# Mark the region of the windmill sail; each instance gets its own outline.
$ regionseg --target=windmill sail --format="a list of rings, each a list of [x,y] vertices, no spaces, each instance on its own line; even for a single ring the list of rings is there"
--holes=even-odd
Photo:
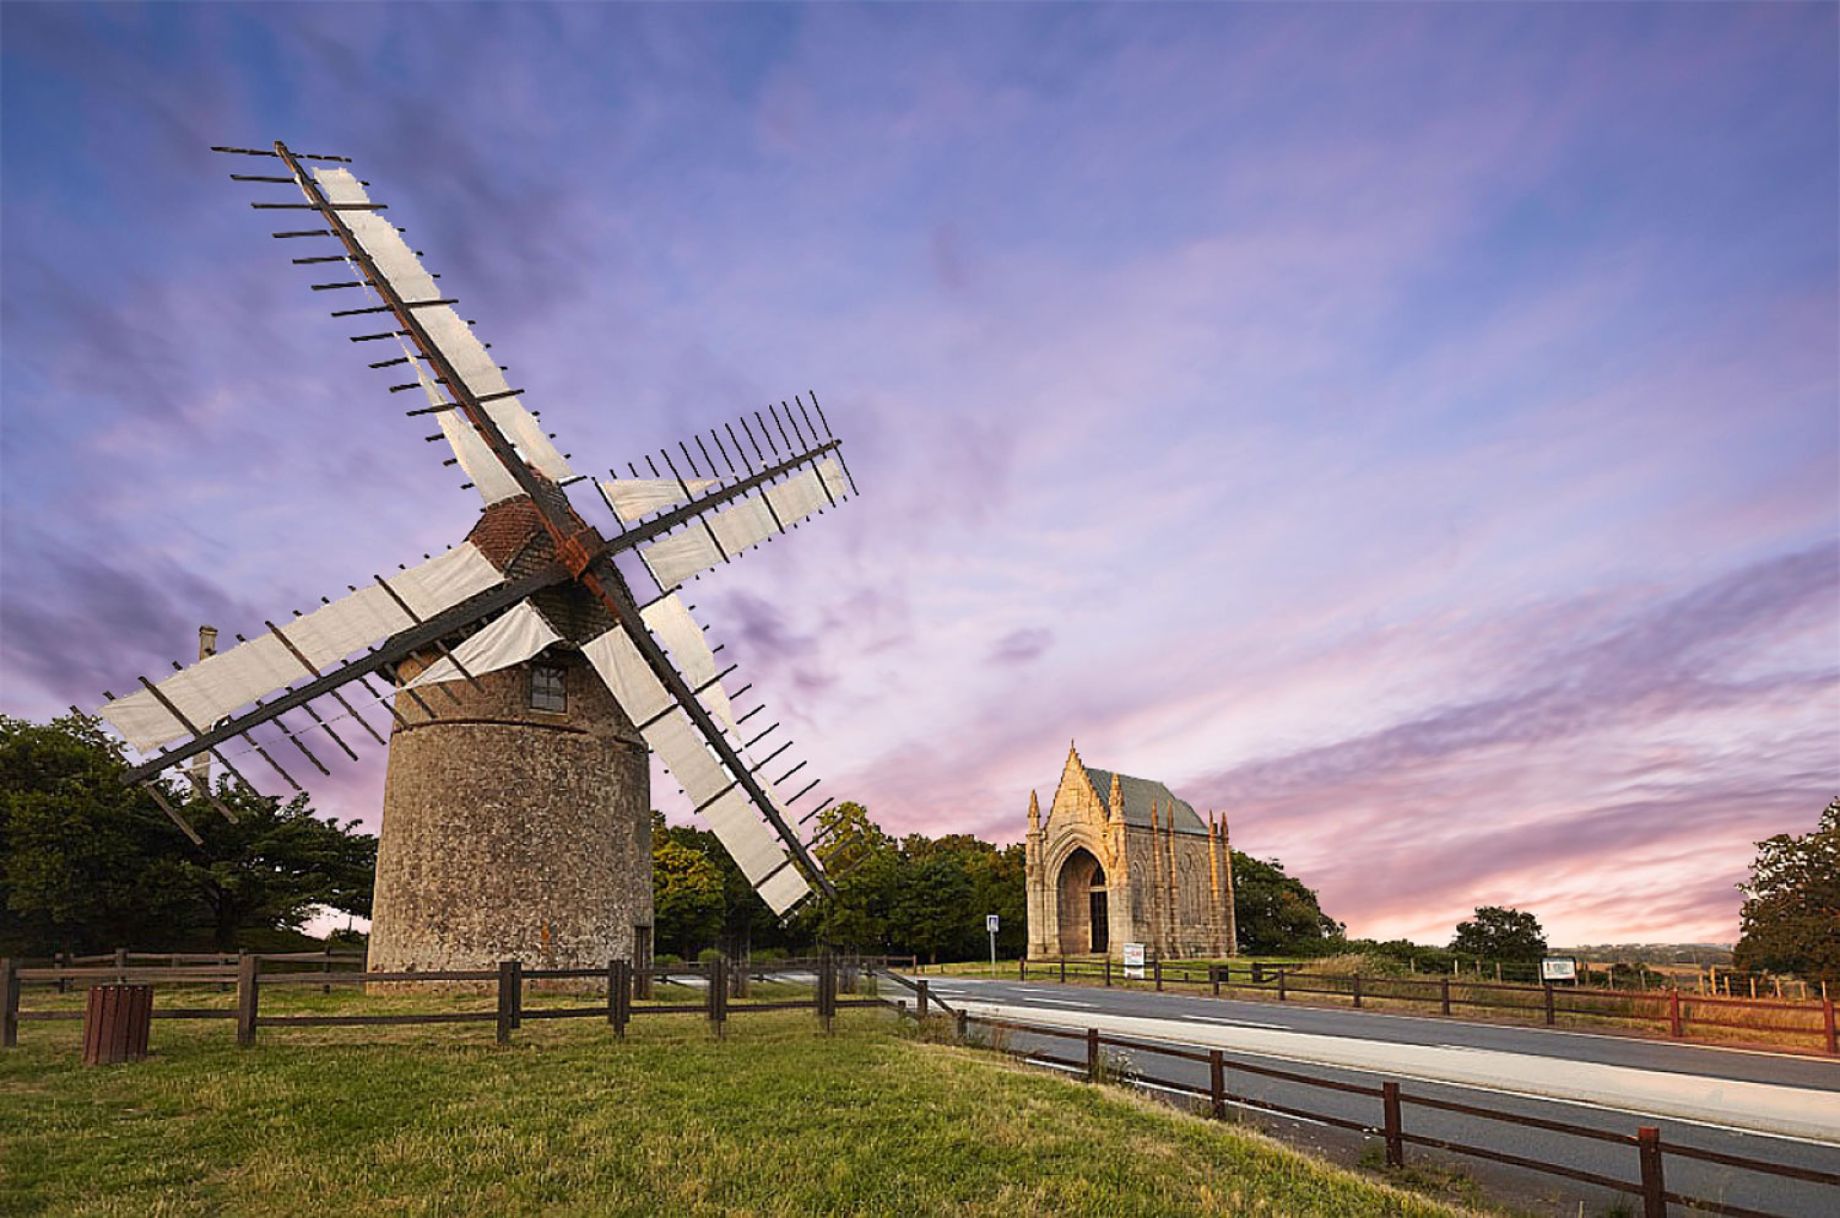
[[[440,658],[407,684],[407,689],[483,675],[522,663],[536,656],[561,638],[531,601],[525,599],[453,650],[452,655]]]
[[[780,835],[743,792],[738,776],[710,749],[708,739],[659,680],[624,627],[617,627],[583,645],[583,652],[700,813],[706,817],[724,847],[774,911],[783,915],[811,892],[810,885],[793,865],[793,857]],[[729,741],[731,751],[738,741]]]
[[[193,728],[212,724],[256,700],[318,674],[312,670],[322,668],[500,584],[504,577],[475,547],[465,544],[385,580],[384,585],[371,585],[294,620],[280,629],[206,658],[147,689],[106,703],[99,712],[136,750],[143,753],[192,734]]]
[[[230,765],[218,749],[238,736],[279,771],[248,730],[268,723],[281,728],[323,773],[326,769],[279,716],[301,708],[345,753],[356,756],[312,703],[328,696],[382,743],[340,690],[359,681],[401,723],[397,692],[427,711],[418,690],[455,692],[452,683],[529,661],[550,646],[571,646],[528,598],[562,586],[593,611],[586,620],[617,623],[579,645],[591,664],[768,904],[782,914],[829,881],[787,812],[816,782],[784,798],[779,792],[803,767],[780,760],[789,745],[753,752],[770,731],[743,727],[761,708],[737,716],[724,676],[703,631],[673,589],[711,567],[734,558],[855,493],[839,446],[813,397],[823,440],[803,401],[753,414],[758,431],[738,421],[752,456],[732,428],[707,436],[727,467],[726,477],[700,436],[694,441],[707,470],[680,444],[689,477],[664,453],[670,476],[615,478],[597,483],[621,530],[605,538],[577,515],[561,487],[577,477],[495,360],[356,177],[340,164],[305,167],[302,162],[344,159],[299,156],[278,142],[273,151],[221,148],[219,152],[280,158],[291,176],[232,175],[299,190],[306,202],[253,204],[314,212],[319,227],[276,233],[277,237],[330,238],[336,247],[294,261],[351,267],[352,281],[313,285],[370,294],[372,304],[335,311],[334,316],[374,315],[387,328],[351,338],[400,351],[371,365],[408,373],[391,391],[420,391],[413,415],[432,414],[453,455],[492,510],[526,523],[543,546],[490,558],[470,544],[329,604],[102,708],[104,716],[137,750],[166,750],[129,768],[125,780],[139,783],[205,752]],[[642,607],[614,558],[636,552],[664,592]],[[438,652],[414,680],[399,685],[397,662]],[[390,681],[391,692],[378,696],[365,679],[374,672]]]
[[[517,395],[492,357],[449,303],[442,303],[438,286],[392,223],[364,207],[371,202],[360,181],[343,166],[313,169],[313,179],[331,204],[351,209],[339,212],[342,220],[396,295],[416,310],[416,318],[475,398],[485,402],[486,411],[526,462],[557,483],[571,479],[575,474],[530,411],[516,400]],[[482,444],[470,453],[455,442],[456,455],[490,502],[496,501],[485,487],[500,480],[487,467],[500,464]],[[402,347],[425,386],[433,390],[437,382],[414,362],[417,354],[407,342]],[[455,430],[466,427],[464,420],[451,419],[449,410],[441,412],[443,430],[453,442]],[[437,392],[431,395],[431,406],[447,401]]]
[[[812,467],[705,515],[699,522],[653,542],[640,555],[662,590],[670,591],[698,574],[740,554],[825,507],[847,498],[848,486],[844,473],[835,460],[825,458]]]
[[[598,484],[622,522],[633,523],[652,514],[689,501],[717,484],[718,480],[697,478],[687,480],[669,479],[644,479],[636,478],[600,480]]]

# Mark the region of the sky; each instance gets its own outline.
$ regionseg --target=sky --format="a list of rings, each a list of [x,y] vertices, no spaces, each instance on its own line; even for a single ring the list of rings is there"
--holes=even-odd
[[[693,584],[690,598],[834,796],[861,800],[889,830],[1019,840],[1031,789],[1049,799],[1071,742],[1090,765],[1153,778],[1229,818],[1234,845],[1304,878],[1352,934],[1440,941],[1477,904],[1533,910],[1556,942],[1731,941],[1755,840],[1810,827],[1840,784],[1840,47],[1834,5],[1144,6],[45,5],[6,3],[0,24],[0,712],[44,719],[191,656],[201,621],[239,633],[463,538],[480,506],[365,362],[235,173],[273,169],[207,147],[289,145],[349,155],[581,469],[601,471],[776,400],[815,390],[863,493],[857,501]],[[321,812],[376,822],[384,760],[376,747],[313,789]]]

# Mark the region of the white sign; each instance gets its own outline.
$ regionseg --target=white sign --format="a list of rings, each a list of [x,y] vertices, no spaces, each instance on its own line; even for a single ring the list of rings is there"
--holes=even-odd
[[[1575,960],[1571,958],[1546,958],[1541,961],[1541,977],[1543,981],[1576,981],[1577,977]]]
[[[1141,978],[1145,977],[1146,952],[1145,945],[1141,943],[1124,943],[1123,950],[1124,973],[1127,978]]]
[[[986,919],[987,929],[987,933],[994,935],[998,933],[999,929],[999,916],[995,914],[988,914]]]

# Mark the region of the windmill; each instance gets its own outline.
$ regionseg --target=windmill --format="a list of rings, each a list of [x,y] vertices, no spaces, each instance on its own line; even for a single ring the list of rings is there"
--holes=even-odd
[[[431,419],[485,508],[466,541],[249,637],[120,698],[111,693],[99,713],[138,753],[124,780],[143,785],[194,843],[201,838],[155,779],[174,770],[220,813],[235,819],[206,778],[211,758],[240,786],[255,789],[232,759],[257,758],[296,792],[302,788],[276,755],[303,757],[323,775],[326,741],[354,760],[356,732],[389,749],[370,967],[376,969],[460,967],[533,951],[565,966],[649,955],[651,910],[647,749],[657,755],[765,902],[782,917],[815,891],[834,891],[805,834],[830,801],[799,811],[817,785],[756,720],[762,707],[740,714],[716,654],[680,593],[684,585],[854,495],[855,486],[815,395],[800,395],[683,443],[621,476],[591,480],[618,526],[608,537],[581,518],[564,489],[582,481],[486,348],[341,156],[296,153],[278,141],[271,150],[214,147],[227,155],[278,160],[286,174],[231,174],[239,182],[294,188],[254,209],[312,212],[308,224],[272,234],[311,251],[292,262],[350,274],[312,288],[365,299],[332,315],[365,323],[350,341],[380,355],[369,367],[402,376],[389,391],[420,396],[409,417]],[[635,557],[659,590],[638,592],[615,559]],[[359,710],[365,705],[389,715],[388,739]]]

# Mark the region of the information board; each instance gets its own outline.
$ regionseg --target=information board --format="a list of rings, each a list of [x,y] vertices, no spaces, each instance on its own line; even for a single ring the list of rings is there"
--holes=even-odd
[[[1577,981],[1576,963],[1573,958],[1544,958],[1541,963],[1541,977],[1543,981]]]
[[[1128,978],[1145,978],[1146,951],[1145,945],[1141,943],[1124,943],[1123,948],[1124,975]]]

